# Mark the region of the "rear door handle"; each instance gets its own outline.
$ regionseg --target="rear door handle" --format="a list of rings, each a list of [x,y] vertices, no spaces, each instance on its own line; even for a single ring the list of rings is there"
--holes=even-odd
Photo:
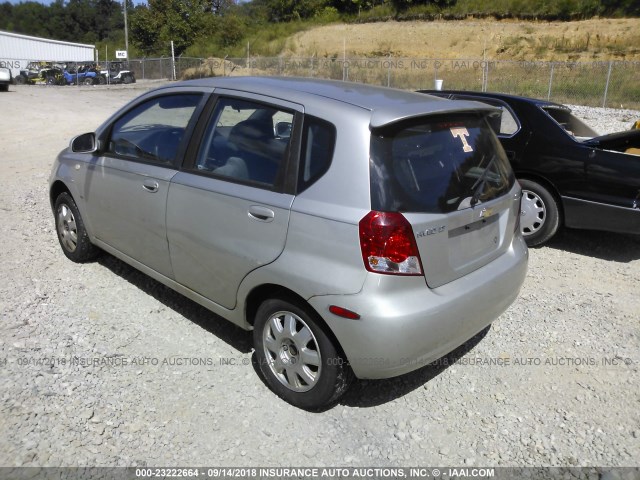
[[[266,207],[258,206],[252,206],[249,208],[248,215],[252,218],[261,221],[269,223],[269,222],[273,221],[275,215],[274,211]]]
[[[158,182],[152,179],[148,179],[144,181],[142,185],[145,190],[149,192],[154,193],[158,191],[159,186]]]

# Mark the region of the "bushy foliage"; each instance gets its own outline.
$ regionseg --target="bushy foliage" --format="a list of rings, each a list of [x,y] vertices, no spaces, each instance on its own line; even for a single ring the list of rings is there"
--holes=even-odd
[[[0,30],[66,41],[85,43],[93,43],[113,39],[115,32],[120,32],[124,26],[123,8],[122,4],[113,0],[67,0],[56,0],[48,6],[37,2],[29,1],[14,5],[8,2],[0,3]],[[129,8],[134,8],[129,1]]]

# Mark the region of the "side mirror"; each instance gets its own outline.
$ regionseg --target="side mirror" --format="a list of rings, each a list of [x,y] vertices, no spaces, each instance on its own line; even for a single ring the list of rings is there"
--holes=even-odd
[[[292,129],[292,123],[290,122],[278,122],[275,127],[275,131],[276,137],[281,138],[290,138]]]
[[[97,143],[95,133],[87,133],[77,136],[71,140],[70,146],[72,151],[76,153],[94,153],[97,149]]]

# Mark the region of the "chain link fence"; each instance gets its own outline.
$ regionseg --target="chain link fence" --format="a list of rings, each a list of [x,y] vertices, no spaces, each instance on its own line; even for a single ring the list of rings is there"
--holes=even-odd
[[[640,62],[626,61],[584,62],[492,61],[477,59],[433,59],[388,57],[281,58],[227,58],[223,59],[177,58],[174,65],[171,58],[136,59],[129,62],[138,79],[179,79],[218,76],[261,75],[296,76],[347,80],[362,83],[381,85],[410,90],[434,88],[436,80],[442,80],[442,86],[446,89],[489,91],[522,95],[565,103],[589,106],[640,109]]]

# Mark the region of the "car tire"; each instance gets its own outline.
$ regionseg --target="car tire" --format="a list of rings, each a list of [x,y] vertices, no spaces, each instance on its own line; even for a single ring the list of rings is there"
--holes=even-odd
[[[262,303],[256,313],[253,336],[254,346],[259,369],[270,389],[290,404],[306,410],[319,410],[330,406],[340,398],[348,389],[353,377],[352,371],[338,352],[334,343],[320,325],[314,312],[294,301],[278,299],[271,299]]]
[[[15,83],[18,85],[23,85],[27,83],[27,81],[26,77],[21,74],[15,77]]]
[[[539,246],[546,242],[556,234],[560,226],[560,212],[557,200],[548,189],[536,182],[525,179],[518,179],[522,189],[522,195],[520,225],[521,231],[528,246]]]
[[[98,80],[98,84],[103,85],[105,85],[107,82],[106,77],[102,75],[98,75],[100,76],[96,77]]]
[[[0,86],[0,91],[3,92],[8,92],[9,90],[9,85],[5,84],[1,85]]]
[[[83,81],[82,83],[85,85],[89,86],[90,85],[94,85],[94,79],[91,77],[86,77]]]
[[[129,76],[128,74],[126,75],[124,75],[122,80],[124,84],[129,84],[133,83],[133,79],[130,74]]]
[[[77,206],[69,193],[63,192],[58,196],[54,205],[54,213],[56,230],[59,242],[64,253],[69,259],[77,263],[83,263],[95,259],[99,253],[99,249],[90,242],[87,232]]]

